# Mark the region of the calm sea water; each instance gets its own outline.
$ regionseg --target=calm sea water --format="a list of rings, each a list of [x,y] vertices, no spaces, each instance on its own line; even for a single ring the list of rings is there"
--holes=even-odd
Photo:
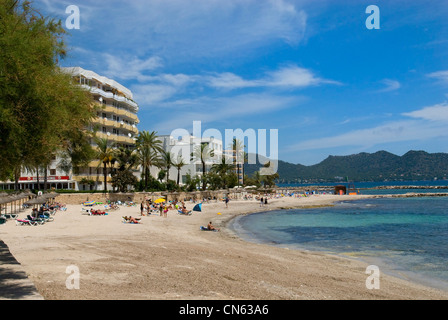
[[[410,192],[417,193],[448,193],[448,180],[432,180],[430,181],[399,181],[377,182],[356,182],[350,187],[354,186],[355,190],[362,194],[374,195],[391,194],[401,194]],[[350,186],[345,181],[340,183],[300,184],[278,184],[279,187],[304,187],[321,186],[329,187],[330,191],[335,185],[343,185]],[[413,189],[374,189],[381,186],[413,186]],[[439,187],[439,189],[433,188],[426,188],[429,187]]]
[[[319,251],[356,258],[378,266],[381,271],[448,291],[448,197],[417,197],[415,198],[390,198],[372,199],[338,203],[333,207],[309,209],[299,209],[274,211],[239,217],[233,221],[231,226],[236,233],[246,240],[270,244],[284,247]]]

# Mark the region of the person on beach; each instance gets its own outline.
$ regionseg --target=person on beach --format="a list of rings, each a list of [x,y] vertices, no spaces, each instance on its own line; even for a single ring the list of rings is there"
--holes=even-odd
[[[229,199],[227,196],[225,199],[226,208],[228,208]]]
[[[122,218],[126,219],[124,220],[130,223],[138,224],[142,223],[139,221],[142,219],[133,218],[132,216],[128,217],[126,216]]]
[[[211,220],[207,226],[207,229],[211,231],[218,230],[216,231],[220,231],[220,230],[219,228],[215,228],[212,224]]]
[[[260,199],[260,207],[264,206],[263,205],[263,201],[264,203],[263,198],[262,196]]]
[[[141,216],[144,216],[144,210],[145,208],[144,203],[142,200],[141,207]]]
[[[267,205],[268,204],[268,200],[266,196],[264,200],[264,205]]]

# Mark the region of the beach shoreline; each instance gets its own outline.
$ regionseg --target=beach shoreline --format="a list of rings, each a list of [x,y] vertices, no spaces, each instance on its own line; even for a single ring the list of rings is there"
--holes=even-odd
[[[330,205],[337,201],[347,201],[378,197],[370,195],[344,196],[325,195],[312,195],[308,197],[271,199],[267,207],[260,207],[257,200],[232,200],[227,209],[223,202],[204,203],[202,212],[195,212],[190,216],[181,216],[170,210],[166,219],[157,215],[144,216],[140,225],[123,224],[121,216],[140,216],[140,207],[124,207],[103,217],[93,217],[81,213],[81,205],[67,205],[67,211],[56,212],[55,221],[36,227],[14,226],[11,221],[0,229],[0,237],[8,246],[44,299],[51,300],[123,300],[181,300],[303,300],[348,299],[448,299],[448,293],[389,275],[381,275],[381,287],[378,291],[366,289],[366,263],[353,259],[338,257],[317,252],[294,250],[245,241],[229,229],[229,223],[237,216],[264,211]],[[80,279],[80,289],[71,290],[66,288],[67,266],[79,267]],[[206,225],[210,221],[221,229],[220,233],[199,231],[200,225]],[[187,208],[192,209],[194,203],[187,203]]]

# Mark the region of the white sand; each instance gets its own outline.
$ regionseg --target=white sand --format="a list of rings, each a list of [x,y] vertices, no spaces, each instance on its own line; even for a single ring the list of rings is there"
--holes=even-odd
[[[0,239],[6,243],[44,299],[215,299],[388,299],[448,299],[447,293],[381,274],[379,290],[367,290],[366,285],[366,264],[358,261],[313,252],[294,250],[246,242],[233,235],[224,225],[234,215],[260,211],[259,202],[254,201],[231,201],[228,209],[223,202],[203,204],[203,211],[189,216],[182,216],[171,210],[166,219],[157,215],[144,216],[140,225],[122,223],[122,215],[140,217],[140,207],[124,207],[106,216],[89,216],[81,213],[81,205],[69,205],[67,211],[58,211],[54,221],[38,227],[16,226],[13,220],[0,227]],[[358,199],[362,196],[343,196],[321,195],[304,198],[284,198],[270,201],[269,209],[331,204],[335,200]],[[71,290],[66,288],[66,268],[72,265],[78,267],[80,272],[80,288]],[[203,232],[198,229],[210,221],[222,228],[220,232]],[[194,205],[190,203],[186,205],[190,210]],[[24,211],[22,217],[29,213]]]

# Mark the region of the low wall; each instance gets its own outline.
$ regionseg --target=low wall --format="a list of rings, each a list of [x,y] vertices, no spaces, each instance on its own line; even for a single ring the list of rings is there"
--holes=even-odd
[[[128,201],[132,201],[136,203],[141,203],[145,198],[148,199],[155,200],[161,197],[165,197],[169,201],[175,200],[180,201],[188,201],[192,200],[196,202],[205,199],[216,200],[220,200],[227,196],[231,199],[241,199],[246,195],[253,193],[259,194],[258,192],[248,191],[220,190],[216,191],[179,192],[171,193],[164,192],[140,193],[84,193],[60,194],[56,199],[57,202],[65,204],[78,205],[88,201],[93,201],[106,203],[110,201],[114,202],[119,201],[123,202]]]

